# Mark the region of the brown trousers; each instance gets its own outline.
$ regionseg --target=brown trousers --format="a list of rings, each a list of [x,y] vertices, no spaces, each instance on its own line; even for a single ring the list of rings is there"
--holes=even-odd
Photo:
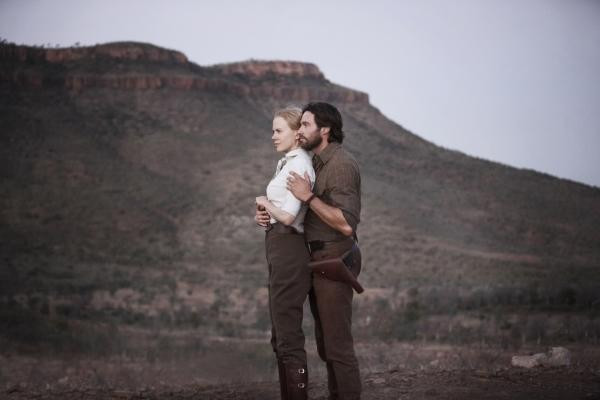
[[[304,236],[295,232],[292,228],[276,222],[266,233],[265,241],[269,275],[268,281],[269,297],[269,307],[272,326],[271,344],[278,360],[285,364],[306,365],[307,361],[305,349],[305,337],[302,329],[303,305],[311,288],[311,274],[307,264],[310,260],[308,251],[304,241]]]
[[[319,357],[326,362],[328,378],[328,386],[330,394],[330,399],[351,400],[360,399],[361,389],[361,383],[358,363],[354,350],[353,338],[351,334],[353,289],[347,284],[326,279],[317,274],[313,276],[313,286],[309,296],[310,304],[315,323],[315,335]],[[339,256],[351,248],[354,241],[350,238],[344,242],[326,243],[324,248],[312,253],[311,258],[315,261]],[[352,271],[357,277],[360,272],[361,264],[360,260],[352,267]]]

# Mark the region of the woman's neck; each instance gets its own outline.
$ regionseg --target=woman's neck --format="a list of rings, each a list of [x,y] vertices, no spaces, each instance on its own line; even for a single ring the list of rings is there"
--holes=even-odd
[[[284,154],[287,154],[291,152],[292,151],[299,149],[300,147],[299,145],[295,145],[291,147],[291,148],[284,152]]]

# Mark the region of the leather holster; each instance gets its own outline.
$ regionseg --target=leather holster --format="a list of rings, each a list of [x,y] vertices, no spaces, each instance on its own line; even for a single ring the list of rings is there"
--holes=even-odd
[[[343,282],[350,285],[357,293],[361,293],[365,290],[357,280],[354,271],[358,274],[361,267],[361,255],[359,247],[355,242],[350,250],[346,251],[342,256],[316,261],[312,261],[308,263],[309,268],[311,268],[312,272],[330,280]]]

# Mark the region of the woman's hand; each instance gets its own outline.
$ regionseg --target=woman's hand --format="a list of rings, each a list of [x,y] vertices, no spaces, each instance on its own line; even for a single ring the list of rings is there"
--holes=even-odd
[[[266,227],[269,225],[271,217],[267,211],[266,212],[265,201],[268,202],[267,196],[260,196],[256,198],[256,208],[255,221],[259,226]]]
[[[267,207],[267,203],[269,203],[269,201],[267,197],[265,196],[260,196],[256,197],[256,203],[258,206]]]

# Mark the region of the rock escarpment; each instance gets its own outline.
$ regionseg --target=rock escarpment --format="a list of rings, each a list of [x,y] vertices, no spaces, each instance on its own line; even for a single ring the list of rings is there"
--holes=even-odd
[[[204,67],[191,63],[184,54],[143,43],[123,42],[86,47],[49,49],[6,44],[0,45],[0,81],[21,88],[61,87],[75,94],[90,88],[104,88],[128,90],[157,90],[167,88],[176,90],[225,92],[240,96],[267,97],[283,100],[308,101],[314,99],[343,103],[369,104],[368,94],[330,83],[315,64],[287,61],[249,61]],[[102,70],[95,67],[102,64]]]
[[[253,78],[263,78],[267,76],[291,76],[301,78],[314,78],[324,80],[325,77],[316,65],[310,63],[306,63],[287,61],[258,61],[252,60],[250,61],[240,62],[225,64],[215,66],[225,75],[242,75]]]
[[[12,59],[22,62],[27,61],[46,61],[50,63],[57,63],[76,62],[84,60],[95,60],[103,58],[117,60],[166,62],[170,62],[184,64],[188,62],[187,58],[183,53],[158,47],[153,45],[131,42],[116,42],[101,45],[81,47],[57,48],[45,48],[25,46],[19,46],[12,44],[4,44],[0,46],[0,59],[5,61]]]

